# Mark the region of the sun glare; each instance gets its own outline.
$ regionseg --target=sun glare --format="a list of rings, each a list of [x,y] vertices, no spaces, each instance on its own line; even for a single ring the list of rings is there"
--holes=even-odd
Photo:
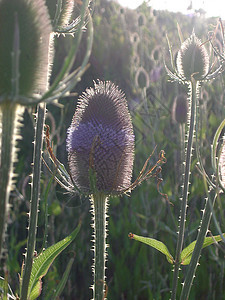
[[[160,10],[168,10],[174,12],[181,12],[185,14],[190,14],[196,10],[202,9],[206,12],[206,16],[209,17],[220,17],[225,20],[225,3],[222,2],[224,1],[218,0],[184,0],[180,1],[172,0],[149,0],[149,4],[153,9]],[[122,6],[127,7],[134,9],[138,7],[138,6],[142,4],[143,0],[117,0]]]

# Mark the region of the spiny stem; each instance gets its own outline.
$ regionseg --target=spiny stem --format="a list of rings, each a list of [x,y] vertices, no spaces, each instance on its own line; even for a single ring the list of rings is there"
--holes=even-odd
[[[8,207],[9,197],[10,193],[13,188],[13,184],[12,180],[13,176],[13,164],[16,160],[16,141],[19,137],[18,132],[20,124],[19,121],[24,109],[19,105],[14,104],[10,101],[4,101],[0,106],[0,113],[1,115],[0,120],[1,124],[0,126],[1,130],[0,135],[0,256],[1,258],[2,248],[7,221]]]
[[[94,275],[93,294],[93,300],[101,300],[105,299],[105,273],[106,251],[106,228],[107,224],[106,217],[107,219],[107,214],[108,199],[106,195],[100,192],[97,192],[93,195],[92,195],[90,200],[92,205],[92,209],[94,224],[93,223],[94,233],[94,260],[93,271]]]
[[[43,103],[38,105],[38,110],[37,114],[34,145],[33,162],[33,174],[31,192],[31,204],[29,216],[28,240],[27,245],[27,250],[24,269],[22,279],[21,296],[21,300],[26,300],[28,295],[28,290],[30,277],[32,268],[33,258],[36,242],[36,235],[38,215],[38,209],[40,189],[41,160],[42,154],[43,139],[44,131],[44,127],[46,108],[46,104]]]
[[[184,300],[188,299],[192,284],[195,274],[199,260],[201,252],[205,237],[207,233],[209,225],[211,219],[212,211],[217,195],[217,193],[216,193],[212,202],[211,204],[211,200],[210,197],[210,193],[208,193],[208,198],[206,198],[206,202],[204,212],[200,229],[198,235],[196,243],[188,269],[187,273],[182,290],[180,300]]]
[[[190,91],[191,95],[190,100],[191,111],[190,112],[189,128],[187,145],[185,165],[184,180],[182,200],[181,207],[180,219],[178,237],[176,251],[174,271],[173,278],[173,282],[171,299],[174,300],[176,299],[176,294],[179,275],[180,259],[180,255],[182,250],[184,237],[185,227],[186,215],[188,195],[190,173],[191,159],[193,140],[195,127],[196,113],[196,105],[198,90],[198,83],[192,77],[192,81],[190,83],[191,90]]]

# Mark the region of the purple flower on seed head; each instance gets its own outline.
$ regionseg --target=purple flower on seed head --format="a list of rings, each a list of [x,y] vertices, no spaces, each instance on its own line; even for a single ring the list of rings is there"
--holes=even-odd
[[[100,81],[94,84],[94,88],[87,89],[80,98],[71,125],[68,130],[67,142],[68,160],[70,170],[73,181],[83,192],[91,193],[89,181],[89,169],[92,168],[96,176],[96,186],[98,190],[107,194],[119,194],[130,187],[133,167],[134,153],[134,137],[133,128],[125,96],[121,90],[111,82],[104,82]]]

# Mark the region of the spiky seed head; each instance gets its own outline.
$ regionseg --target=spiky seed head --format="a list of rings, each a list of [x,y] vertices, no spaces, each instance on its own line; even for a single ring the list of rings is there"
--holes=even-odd
[[[205,47],[202,43],[200,39],[197,38],[194,32],[193,32],[191,36],[183,42],[177,56],[177,69],[180,76],[189,81],[193,78],[196,80],[203,80],[204,78],[207,74],[209,70],[209,57],[207,51]]]
[[[120,194],[130,186],[133,168],[134,152],[134,137],[133,128],[125,96],[121,90],[111,82],[104,82],[100,81],[94,84],[94,88],[87,89],[80,98],[71,125],[68,130],[67,142],[68,160],[70,170],[73,181],[83,192],[92,194],[89,182],[89,169],[93,167],[96,177],[96,186],[97,190],[103,192],[107,195],[112,194]]]
[[[16,79],[18,82],[18,91],[20,95],[29,96],[35,93],[41,93],[45,92],[48,86],[50,58],[49,51],[50,35],[52,31],[48,12],[44,0],[0,0],[0,95],[8,97],[12,94],[12,84]]]
[[[57,24],[57,26],[64,26],[69,24],[73,11],[74,7],[74,0],[62,0],[62,5]],[[46,0],[46,5],[47,5],[52,22],[52,24],[55,17],[56,11],[56,1],[54,0]]]
[[[174,100],[172,111],[172,117],[174,121],[180,124],[183,124],[187,122],[188,116],[188,102],[187,98],[185,94],[179,94]]]

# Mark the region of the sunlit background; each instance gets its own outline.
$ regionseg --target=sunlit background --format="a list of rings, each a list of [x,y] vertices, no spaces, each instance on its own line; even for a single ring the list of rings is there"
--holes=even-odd
[[[167,10],[175,12],[181,12],[185,14],[189,14],[194,11],[197,10],[201,9],[205,11],[207,17],[220,17],[225,20],[225,2],[220,0],[183,0],[179,1],[173,0],[150,0],[145,2],[149,2],[149,5],[154,8],[152,9],[163,10]],[[117,0],[122,6],[127,7],[134,9],[138,7],[143,1],[144,0]]]

